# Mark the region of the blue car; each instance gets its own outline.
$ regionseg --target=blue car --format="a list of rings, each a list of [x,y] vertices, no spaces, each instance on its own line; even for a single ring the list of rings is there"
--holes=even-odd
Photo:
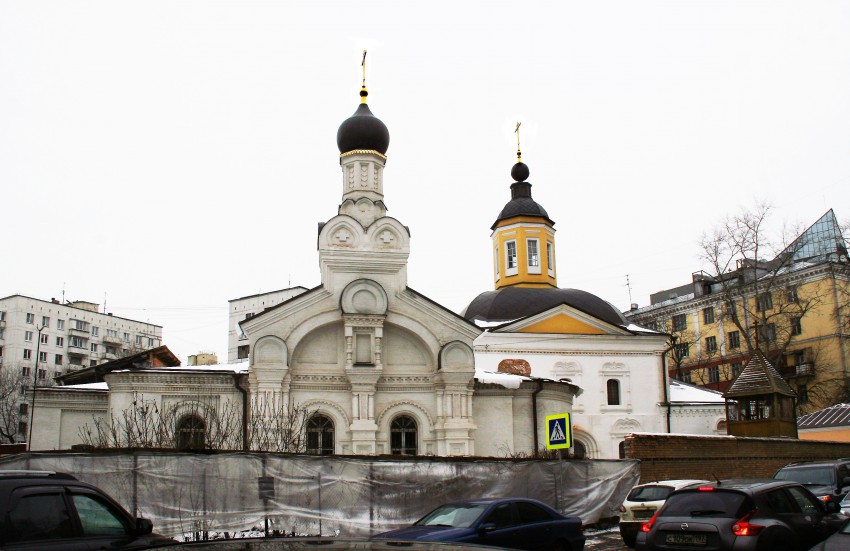
[[[585,543],[581,521],[578,517],[562,515],[544,503],[532,499],[516,498],[501,499],[483,499],[452,502],[436,508],[411,526],[375,535],[373,539],[408,541],[456,542],[526,550],[582,551]]]

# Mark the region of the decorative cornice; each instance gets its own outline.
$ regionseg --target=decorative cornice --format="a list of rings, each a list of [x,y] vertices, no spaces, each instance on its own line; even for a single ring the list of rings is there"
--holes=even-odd
[[[625,356],[644,357],[661,356],[663,351],[634,352],[624,351],[600,351],[578,350],[547,349],[541,350],[526,350],[515,348],[495,348],[491,345],[476,345],[473,350],[477,354],[507,354],[515,356],[520,355],[559,355],[582,356],[612,356],[621,357]]]
[[[385,161],[387,160],[387,156],[382,154],[376,150],[368,150],[356,149],[340,154],[340,159],[342,159],[349,156],[366,154],[375,155],[379,157]]]

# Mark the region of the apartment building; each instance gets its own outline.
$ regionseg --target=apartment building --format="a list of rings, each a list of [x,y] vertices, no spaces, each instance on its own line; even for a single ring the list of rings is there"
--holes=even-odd
[[[248,338],[239,326],[240,322],[262,312],[266,309],[275,306],[307,291],[305,287],[298,286],[274,291],[251,295],[229,300],[228,333],[228,363],[233,363],[249,358],[250,348]]]
[[[670,377],[722,392],[730,387],[756,349],[760,349],[795,391],[800,412],[812,411],[846,399],[850,386],[850,267],[845,241],[831,209],[776,257],[768,261],[740,259],[734,269],[719,275],[694,272],[691,283],[651,294],[649,307],[633,306],[624,316],[634,323],[668,333],[672,336],[667,358]]]
[[[19,432],[25,439],[29,402],[33,394],[26,391],[35,381],[40,386],[48,383],[56,376],[159,346],[162,340],[162,327],[151,323],[118,317],[108,313],[99,313],[99,304],[83,301],[61,303],[58,299],[42,300],[20,295],[12,295],[0,299],[0,368],[21,374],[23,382],[17,407],[20,414]]]

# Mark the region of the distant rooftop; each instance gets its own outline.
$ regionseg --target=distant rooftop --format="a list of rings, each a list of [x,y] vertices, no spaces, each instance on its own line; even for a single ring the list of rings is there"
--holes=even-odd
[[[844,403],[839,403],[815,412],[801,416],[797,422],[799,429],[811,429],[850,426],[850,404]]]

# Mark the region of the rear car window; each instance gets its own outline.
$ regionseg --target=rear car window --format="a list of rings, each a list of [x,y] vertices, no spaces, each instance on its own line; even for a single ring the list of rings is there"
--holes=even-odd
[[[638,502],[661,501],[666,500],[669,495],[673,492],[673,488],[669,486],[653,485],[649,486],[636,487],[628,494],[627,501]]]
[[[773,478],[783,480],[788,480],[800,483],[806,485],[814,485],[827,486],[835,484],[835,469],[831,466],[807,466],[803,467],[784,468],[779,470]]]
[[[751,500],[744,494],[732,491],[713,490],[709,491],[697,491],[687,491],[671,495],[664,506],[661,515],[666,517],[673,516],[698,517],[718,517],[739,518],[754,507]]]

